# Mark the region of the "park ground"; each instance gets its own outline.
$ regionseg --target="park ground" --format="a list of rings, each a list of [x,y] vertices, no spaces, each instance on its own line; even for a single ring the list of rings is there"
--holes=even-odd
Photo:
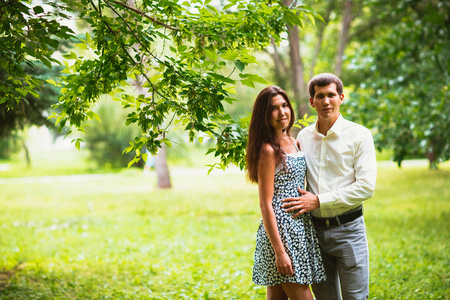
[[[154,171],[144,173],[141,169],[99,170],[86,161],[84,151],[60,150],[34,153],[32,169],[28,169],[18,160],[0,162],[0,299],[265,299],[265,288],[252,284],[251,279],[255,235],[260,218],[256,185],[249,184],[244,173],[232,167],[225,172],[217,170],[208,175],[200,154],[198,165],[170,165],[173,189],[161,190],[156,188],[156,175]],[[425,160],[406,161],[401,169],[391,162],[380,161],[375,196],[364,204],[370,252],[370,299],[449,299],[450,291],[450,163],[442,163],[439,170],[429,170]]]

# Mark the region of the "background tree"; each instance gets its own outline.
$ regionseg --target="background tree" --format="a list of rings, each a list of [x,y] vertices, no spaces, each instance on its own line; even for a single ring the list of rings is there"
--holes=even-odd
[[[357,34],[359,48],[352,55],[346,79],[354,84],[355,91],[351,96],[351,108],[348,115],[375,129],[375,138],[378,148],[392,148],[394,152],[394,159],[400,167],[402,161],[408,157],[422,155],[427,155],[431,168],[435,168],[439,159],[446,160],[450,158],[450,109],[449,102],[450,66],[450,3],[446,1],[388,1],[380,0],[370,2],[370,17],[356,32],[365,32],[365,34]]]
[[[374,129],[376,145],[378,149],[392,149],[394,153],[393,159],[400,165],[404,158],[426,156],[430,161],[430,167],[435,167],[438,159],[445,160],[449,158],[449,137],[448,133],[449,119],[448,106],[444,104],[448,100],[449,48],[449,1],[353,1],[330,0],[321,2],[314,6],[326,22],[319,22],[315,28],[308,24],[303,24],[304,30],[290,35],[288,48],[272,46],[271,54],[275,71],[274,76],[278,84],[295,91],[297,107],[307,104],[308,95],[306,89],[306,83],[314,74],[322,72],[332,72],[343,78],[347,91],[358,90],[346,98],[347,117]]]
[[[36,97],[32,94],[27,94],[24,98],[19,101],[7,102],[0,104],[0,138],[2,142],[0,146],[0,157],[8,157],[18,147],[23,149],[25,153],[25,159],[28,166],[32,166],[27,145],[19,132],[33,125],[40,126],[46,126],[50,129],[56,130],[54,123],[47,119],[51,112],[51,106],[57,103],[59,94],[59,89],[52,85],[46,84],[36,90],[38,97]],[[34,62],[32,67],[26,65],[22,67],[27,76],[32,76],[40,80],[45,80],[59,76],[60,68],[55,67],[51,69],[39,62]],[[0,70],[0,81],[7,81],[7,75],[4,70]]]
[[[280,86],[291,90],[297,107],[297,115],[302,116],[306,113],[310,113],[309,100],[309,93],[307,89],[307,84],[310,78],[315,75],[315,71],[324,72],[332,72],[340,76],[342,69],[345,50],[351,39],[350,32],[352,21],[359,12],[362,6],[359,2],[350,1],[329,0],[318,3],[314,3],[314,6],[322,17],[320,22],[314,23],[298,22],[294,25],[289,27],[288,43],[287,47],[277,47],[274,43],[269,51],[273,60],[275,79]],[[284,4],[289,7],[292,3],[292,0],[284,0]],[[305,29],[300,32],[299,28]]]
[[[135,157],[130,153],[122,154],[124,147],[133,139],[140,134],[140,130],[136,125],[124,126],[125,121],[129,110],[124,110],[119,103],[112,101],[100,101],[96,111],[102,122],[92,121],[86,128],[86,146],[90,153],[90,157],[99,165],[103,167],[123,168]],[[139,162],[141,167],[143,162]]]

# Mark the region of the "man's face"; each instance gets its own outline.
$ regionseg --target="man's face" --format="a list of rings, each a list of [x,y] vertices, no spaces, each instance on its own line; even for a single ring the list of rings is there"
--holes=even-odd
[[[343,102],[344,94],[338,95],[337,88],[335,83],[331,83],[330,85],[322,87],[315,86],[315,93],[314,98],[310,98],[310,102],[311,106],[315,108],[318,114],[319,120],[327,120],[333,122],[337,120],[340,114],[339,111],[340,106]]]

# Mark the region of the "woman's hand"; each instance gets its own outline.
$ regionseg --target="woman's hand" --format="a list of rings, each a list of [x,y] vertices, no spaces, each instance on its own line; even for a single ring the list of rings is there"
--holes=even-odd
[[[283,252],[279,254],[276,254],[275,261],[276,259],[277,271],[278,272],[282,274],[285,275],[293,276],[293,272],[292,263],[290,258],[286,252]]]

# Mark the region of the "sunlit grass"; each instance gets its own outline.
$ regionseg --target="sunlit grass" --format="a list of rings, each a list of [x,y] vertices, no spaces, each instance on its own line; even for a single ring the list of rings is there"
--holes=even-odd
[[[53,178],[54,182],[36,179],[25,183],[15,179],[3,180],[0,186],[0,299],[264,299],[265,289],[251,284],[251,273],[256,231],[260,218],[256,186],[248,184],[243,173],[234,171],[226,173],[216,172],[207,177],[207,166],[202,170],[171,167],[173,188],[169,190],[157,190],[154,171],[145,177],[138,168],[101,176]],[[446,163],[437,171],[429,171],[426,166],[397,168],[390,165],[380,165],[376,195],[364,205],[370,250],[371,278],[370,299],[447,299],[450,291],[449,266],[450,164]]]
[[[371,275],[371,295],[377,299],[448,299],[450,292],[450,232],[449,228],[450,208],[450,169],[448,163],[441,166],[441,171],[431,171],[424,167],[411,167],[400,169],[393,167],[381,169],[378,178],[376,196],[365,204],[370,248]]]

